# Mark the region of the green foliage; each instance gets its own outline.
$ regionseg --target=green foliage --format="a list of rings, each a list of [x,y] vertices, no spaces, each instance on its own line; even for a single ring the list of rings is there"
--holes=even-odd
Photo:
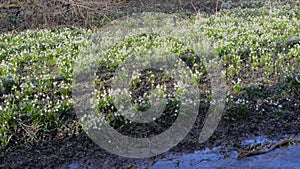
[[[78,54],[79,47],[82,46],[85,38],[83,35],[88,34],[83,31],[72,31],[68,29],[62,29],[60,30],[34,30],[22,32],[18,34],[4,34],[0,35],[0,77],[1,81],[0,86],[0,136],[2,144],[4,147],[8,144],[9,140],[13,139],[16,129],[24,130],[24,125],[38,127],[45,131],[59,127],[63,118],[72,107],[71,103],[70,94],[72,78],[72,68],[73,60]]]

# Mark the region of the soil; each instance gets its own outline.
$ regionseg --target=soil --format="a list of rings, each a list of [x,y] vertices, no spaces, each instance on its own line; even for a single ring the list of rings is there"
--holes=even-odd
[[[233,94],[233,100],[242,99],[247,99],[248,103],[244,105],[227,104],[223,117],[218,127],[210,139],[203,143],[198,143],[198,137],[201,130],[208,105],[204,103],[200,105],[199,115],[193,128],[184,140],[174,147],[169,152],[191,152],[209,147],[222,146],[230,145],[239,149],[242,140],[251,136],[265,135],[271,138],[281,138],[288,134],[296,134],[300,133],[300,84],[291,79],[280,81],[271,85],[255,83],[243,89],[237,94]],[[65,128],[50,131],[41,138],[32,138],[28,136],[27,140],[15,138],[5,149],[0,149],[0,168],[71,168],[68,164],[79,161],[82,165],[76,167],[85,168],[92,166],[95,168],[140,168],[150,166],[156,161],[160,159],[168,153],[167,152],[158,156],[144,159],[131,159],[117,156],[106,151],[94,143],[80,127],[75,120],[77,120],[74,112],[70,112],[69,115],[65,120]],[[174,12],[183,11],[183,13],[193,12],[196,8],[208,13],[212,13],[221,7],[221,1],[199,1],[192,3],[186,1],[184,3],[168,1],[168,3],[162,0],[158,1],[151,0],[146,2],[138,1],[129,1],[125,4],[117,5],[103,9],[107,14],[119,11],[126,13],[141,10],[147,11],[159,10],[169,12]],[[39,27],[43,25],[52,26],[56,27],[69,25],[91,27],[96,25],[85,25],[83,20],[77,17],[78,21],[71,20],[62,24],[59,22],[53,21],[46,24],[42,21],[37,23],[25,24],[24,20],[18,20],[12,23],[1,24],[1,31],[5,32],[15,30],[19,31],[25,29]],[[16,7],[12,9],[6,8],[0,9],[2,19],[15,14],[21,9]],[[72,132],[67,130],[72,128]]]

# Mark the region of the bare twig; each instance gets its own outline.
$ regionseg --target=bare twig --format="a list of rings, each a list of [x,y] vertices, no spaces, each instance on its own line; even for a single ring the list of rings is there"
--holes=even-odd
[[[283,139],[278,142],[274,144],[269,148],[267,150],[263,150],[247,151],[243,151],[243,150],[238,152],[238,159],[239,159],[250,156],[264,154],[269,152],[281,146],[287,145],[287,144],[292,142],[295,141],[299,141],[298,139],[294,139],[297,137],[295,135],[295,137],[291,139],[287,138]]]
[[[191,4],[195,12],[198,13],[198,11],[196,7],[193,2],[192,0]]]

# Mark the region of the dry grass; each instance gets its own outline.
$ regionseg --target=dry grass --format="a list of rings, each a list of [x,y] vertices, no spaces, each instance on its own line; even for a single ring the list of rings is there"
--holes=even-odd
[[[113,6],[117,6],[126,3],[126,0],[63,0],[50,0],[46,1],[40,0],[9,0],[11,1],[1,2],[0,0],[0,22],[2,23],[0,27],[1,31],[12,30],[22,30],[30,28],[43,27],[51,27],[62,26],[71,27],[75,26],[91,27],[94,20],[100,20],[104,17],[97,15],[100,11],[106,8]]]
[[[154,12],[176,12],[180,11],[184,13],[192,13],[200,9],[207,12],[212,13],[219,10],[225,0],[168,0],[149,0],[145,1],[139,0],[50,0],[46,1],[42,0],[0,0],[0,32],[15,31],[21,31],[27,29],[61,27],[82,27],[89,28],[98,27],[112,20],[129,13],[149,11]]]

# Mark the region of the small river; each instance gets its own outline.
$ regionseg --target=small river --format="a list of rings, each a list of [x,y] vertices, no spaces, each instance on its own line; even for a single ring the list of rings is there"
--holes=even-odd
[[[197,151],[193,153],[180,155],[181,156],[174,156],[170,158],[166,158],[159,161],[149,168],[152,169],[209,169],[245,169],[300,169],[300,145],[296,146],[290,146],[286,148],[278,148],[268,153],[263,154],[249,157],[245,157],[239,160],[237,159],[238,153],[235,151],[230,152],[230,157],[224,157],[224,155],[213,150],[209,151]]]
[[[232,148],[228,147],[223,148],[219,147],[198,151],[192,153],[186,154],[180,154],[169,153],[164,157],[160,159],[156,159],[154,163],[150,167],[145,165],[136,165],[132,168],[166,169],[208,169],[206,168],[215,169],[280,169],[300,169],[300,144],[296,144],[288,146],[285,147],[277,148],[267,153],[238,159],[238,152]],[[241,146],[244,147],[256,145],[260,144],[273,143],[278,142],[278,140],[270,140],[265,137],[261,136],[241,142]],[[81,164],[75,162],[70,164],[65,165],[61,168],[75,169],[80,168]],[[92,169],[97,168],[103,168],[103,166],[86,166],[86,164],[84,168]],[[114,167],[119,168],[118,165]]]

